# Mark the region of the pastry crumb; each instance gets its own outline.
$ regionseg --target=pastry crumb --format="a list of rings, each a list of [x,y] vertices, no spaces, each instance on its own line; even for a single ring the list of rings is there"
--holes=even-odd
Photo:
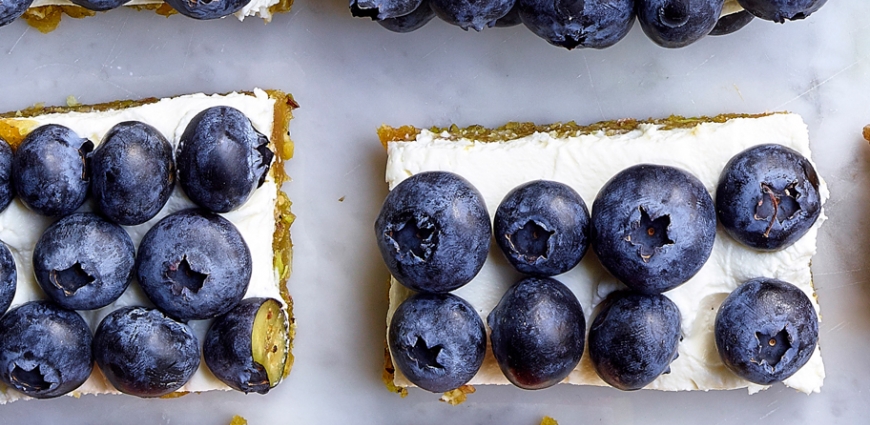
[[[74,107],[79,105],[78,101],[74,95],[69,95],[66,99],[66,103],[68,107]]]
[[[870,142],[870,125],[866,125],[863,129],[863,135],[864,139]]]
[[[463,385],[458,388],[444,393],[440,399],[440,401],[445,402],[449,404],[454,406],[462,403],[467,400],[467,395],[475,392],[476,391],[474,387],[470,385]]]
[[[243,417],[235,414],[229,423],[229,425],[247,425],[248,421]]]
[[[558,425],[558,422],[554,419],[548,416],[544,416],[541,421],[540,425]]]

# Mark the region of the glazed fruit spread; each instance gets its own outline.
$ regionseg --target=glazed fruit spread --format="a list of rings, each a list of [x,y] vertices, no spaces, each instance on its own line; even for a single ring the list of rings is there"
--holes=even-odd
[[[670,129],[661,124],[642,123],[624,133],[599,130],[574,136],[540,132],[506,141],[484,142],[455,137],[448,133],[419,132],[414,141],[389,142],[386,179],[391,189],[409,176],[425,171],[451,171],[464,177],[483,194],[488,212],[493,215],[506,193],[525,182],[540,179],[554,180],[569,185],[590,205],[600,189],[614,174],[640,162],[680,167],[697,177],[713,197],[723,168],[734,155],[752,146],[774,142],[791,148],[809,158],[810,153],[807,129],[801,118],[793,114],[778,113],[756,117],[727,119],[723,122],[706,122]],[[720,304],[739,284],[756,277],[776,278],[795,284],[809,297],[818,313],[810,269],[810,259],[815,252],[818,229],[825,218],[823,212],[810,230],[793,245],[780,251],[762,252],[745,247],[729,237],[719,225],[712,253],[700,271],[683,285],[664,294],[678,305],[682,317],[679,355],[670,366],[671,372],[660,376],[645,388],[673,391],[748,388],[751,393],[767,388],[741,379],[728,370],[719,358],[714,339],[714,321]],[[499,250],[493,247],[480,273],[469,283],[453,292],[469,302],[484,320],[507,289],[520,279]],[[576,268],[554,278],[568,286],[581,303],[588,324],[595,308],[608,294],[625,286],[604,270],[591,250]],[[817,346],[808,363],[783,383],[805,393],[820,392],[825,374],[820,352]],[[508,384],[488,348],[486,359],[470,385]],[[589,385],[606,385],[595,372],[586,353],[564,382]],[[413,293],[392,279],[387,324],[398,305]],[[397,370],[394,382],[399,386],[413,385]],[[823,180],[819,187],[822,203],[828,198],[828,190]]]

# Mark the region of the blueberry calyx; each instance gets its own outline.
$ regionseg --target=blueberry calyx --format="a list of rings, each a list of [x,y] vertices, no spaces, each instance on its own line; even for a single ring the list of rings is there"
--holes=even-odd
[[[75,262],[71,267],[61,270],[52,270],[49,275],[50,282],[57,288],[63,291],[65,295],[70,296],[74,294],[81,288],[95,282],[95,278],[84,270],[80,262]]]
[[[773,368],[778,364],[785,354],[791,347],[791,336],[785,328],[771,335],[765,332],[756,332],[756,336],[759,341],[758,357],[761,363],[766,363]]]
[[[782,190],[776,190],[771,184],[765,183],[761,183],[761,190],[762,196],[755,210],[754,220],[769,221],[769,224],[763,235],[766,239],[777,222],[781,226],[786,221],[794,217],[796,213],[800,211],[800,206],[796,199],[800,196],[796,189],[797,182],[791,182]]]
[[[386,231],[385,236],[392,241],[397,252],[397,257],[403,257],[409,260],[414,259],[424,262],[428,260],[438,243],[439,233],[439,229],[437,225],[428,215],[422,214],[413,214],[409,213],[406,219],[400,221],[395,227]]]
[[[429,346],[423,337],[418,336],[415,344],[410,352],[410,356],[416,363],[419,369],[420,368],[444,369],[444,366],[438,362],[438,356],[443,349],[442,345]]]
[[[546,260],[549,252],[549,245],[550,237],[555,234],[555,231],[550,230],[542,223],[531,220],[511,234],[507,234],[506,238],[512,249],[519,254],[519,256],[529,263],[536,263],[539,259]]]
[[[633,245],[638,247],[637,251],[642,260],[646,263],[666,245],[671,245],[675,242],[667,237],[667,233],[670,226],[670,216],[666,214],[655,218],[650,217],[641,205],[639,209],[641,215],[639,220],[633,223],[631,228],[626,235],[626,240]]]
[[[203,286],[209,274],[201,273],[193,269],[188,259],[187,255],[184,255],[180,261],[176,264],[170,265],[166,272],[167,281],[171,286],[171,291],[175,296],[180,295],[186,290],[197,294]]]
[[[662,23],[663,24],[672,28],[676,28],[686,24],[688,22],[690,14],[689,13],[688,6],[685,2],[678,0],[672,0],[659,9],[659,17]]]
[[[14,363],[12,371],[10,373],[10,378],[17,387],[28,392],[40,392],[53,390],[58,384],[50,376],[58,373],[52,368],[48,368],[48,373],[43,374],[39,365],[35,364],[23,367],[18,363]],[[24,353],[26,358],[28,353]]]

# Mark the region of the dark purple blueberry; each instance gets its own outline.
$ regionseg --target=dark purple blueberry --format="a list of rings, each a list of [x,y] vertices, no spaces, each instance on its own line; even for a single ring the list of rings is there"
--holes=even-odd
[[[427,1],[421,0],[350,0],[350,10],[353,16],[358,17],[368,17],[374,20],[385,20],[407,15],[418,9],[421,4]]]
[[[824,5],[827,0],[738,0],[738,3],[745,9],[757,17],[766,20],[783,23],[787,20],[795,20],[804,19]]]
[[[677,287],[695,275],[705,263],[711,253],[716,233],[716,213],[712,199],[701,182],[686,171],[668,166],[641,164],[625,169],[609,180],[599,192],[592,208],[592,246],[604,267],[633,290],[645,293],[660,293]]]
[[[381,26],[391,31],[399,33],[406,33],[414,31],[422,27],[430,21],[435,16],[434,12],[429,5],[429,0],[423,0],[417,8],[409,14],[392,18],[388,18],[377,21]]]
[[[209,328],[203,344],[203,358],[210,371],[219,379],[232,388],[246,393],[253,392],[265,394],[282,380],[287,364],[289,348],[289,336],[288,319],[280,302],[270,298],[246,298],[233,309],[216,319]]]
[[[103,307],[115,301],[125,291],[132,279],[135,259],[133,242],[125,230],[119,225],[109,222],[94,213],[74,213],[59,220],[47,228],[36,244],[33,255],[33,264],[36,280],[47,296],[65,308],[76,310],[89,310]]]
[[[716,24],[709,34],[710,35],[714,36],[731,34],[741,29],[747,25],[753,20],[754,16],[745,10],[741,10],[741,11],[723,16],[719,18]]]
[[[521,20],[531,31],[551,44],[569,49],[580,47],[601,49],[614,45],[629,33],[635,19],[635,0],[517,0]]]
[[[0,27],[5,26],[24,14],[25,11],[30,7],[34,0],[0,0]]]
[[[208,20],[221,18],[234,13],[240,10],[250,2],[250,0],[165,0],[170,6],[182,15],[199,20]]]
[[[123,5],[129,2],[131,0],[70,0],[72,3],[90,10],[97,11],[104,11],[114,9]]]
[[[130,306],[113,311],[100,322],[93,339],[93,349],[94,357],[100,369],[112,385],[121,392],[141,397],[158,397],[175,391],[184,385],[196,371],[200,362],[200,353],[198,341],[192,330],[188,325],[177,322],[165,316],[159,310],[142,307]]]
[[[114,222],[124,225],[137,225],[145,222],[154,217],[168,201],[175,184],[175,166],[172,147],[163,135],[155,128],[145,123],[134,121],[127,121],[115,125],[105,136],[102,142],[91,156],[92,176],[91,193],[101,214]]]
[[[482,267],[488,254],[491,235],[491,224],[482,195],[464,178],[450,172],[424,172],[408,178],[394,188],[387,196],[375,224],[375,233],[380,251],[389,271],[402,284],[417,291],[439,293],[448,292],[463,286],[474,278]]]
[[[496,21],[506,15],[514,5],[516,0],[430,0],[430,4],[436,15],[441,19],[451,24],[459,26],[464,30],[473,29],[477,31],[481,31],[486,27],[491,27],[495,25]]]
[[[391,319],[388,338],[393,362],[406,378],[419,387],[431,392],[446,392],[457,388],[468,382],[478,371],[484,359],[486,344],[486,334],[482,320],[471,305],[461,298],[451,294],[433,294],[419,293],[405,300],[397,309]]]
[[[13,170],[15,191],[26,206],[40,214],[50,216],[62,216],[72,212],[82,205],[88,192],[90,177],[87,156],[93,149],[93,143],[86,139],[81,138],[69,128],[54,124],[48,124],[37,128],[27,135],[15,152],[13,160]]]
[[[637,13],[638,19],[645,34],[655,43],[665,48],[677,48],[686,46],[699,40],[711,32],[720,17],[724,0],[637,0]]]
[[[259,186],[263,184],[268,173],[274,154],[268,147],[269,139],[255,129],[249,119],[239,110],[226,106],[218,106],[206,109],[195,116],[187,126],[180,139],[176,155],[179,183],[190,199],[198,205],[215,212],[228,212],[241,206]]]
[[[818,339],[818,318],[811,302],[805,293],[790,283],[770,278],[757,278],[744,283],[729,295],[719,308],[715,322],[715,337],[717,349],[724,364],[733,372],[744,379],[764,386],[785,379],[796,373],[809,360],[815,349]]]
[[[659,294],[648,295],[624,291],[618,291],[609,295],[599,307],[599,311],[593,320],[588,337],[590,358],[598,375],[610,385],[624,391],[637,390],[649,384],[662,374],[670,372],[670,364],[678,356],[678,345],[681,338],[680,324],[681,316],[678,307],[668,298]]]
[[[564,184],[552,181],[538,180],[521,185],[507,194],[499,206],[494,217],[494,228],[495,240],[511,264],[522,273],[539,276],[552,276],[566,272],[578,264],[586,252],[589,244],[589,215],[585,202],[576,191]]]
[[[813,225],[821,212],[821,203],[819,189],[819,179],[811,163],[799,153],[782,145],[768,144],[750,148],[734,156],[726,165],[720,177],[716,194],[716,204],[719,220],[727,232],[740,243],[756,249],[770,251],[788,247],[802,237]]]
[[[0,212],[4,211],[11,202],[14,197],[15,193],[12,170],[14,153],[8,143],[0,136]]]
[[[183,321],[212,318],[225,313],[237,305],[248,288],[252,271],[252,261],[250,251],[242,236],[232,223],[219,215],[202,210],[192,209],[177,212],[163,218],[148,231],[140,244],[136,262],[136,272],[140,286],[151,301],[166,314]]]
[[[10,306],[16,293],[17,283],[17,268],[10,250],[6,244],[0,241],[0,317],[4,314]]]
[[[87,324],[78,313],[61,308],[51,301],[33,301],[14,308],[0,319],[0,381],[12,388],[34,398],[50,398],[63,395],[79,387],[89,376],[93,368],[93,358],[91,348],[92,336]]]
[[[582,308],[576,297],[566,286],[554,279],[529,277],[519,281],[507,291],[486,319],[491,331],[490,337],[493,353],[504,375],[516,386],[530,390],[547,388],[563,380],[578,365],[584,350],[586,324]]]
[[[494,25],[496,27],[510,27],[518,25],[522,23],[522,20],[519,13],[519,1],[515,1],[514,5],[506,15],[498,19]]]

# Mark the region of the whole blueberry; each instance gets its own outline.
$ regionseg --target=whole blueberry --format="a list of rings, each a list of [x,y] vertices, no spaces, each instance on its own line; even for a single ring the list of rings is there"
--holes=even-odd
[[[723,363],[733,372],[744,379],[758,384],[765,385],[786,379],[799,370],[810,358],[815,349],[818,339],[818,318],[810,300],[804,292],[790,283],[771,278],[757,278],[744,283],[728,296],[718,310],[714,327],[716,346]]]
[[[0,212],[6,209],[14,197],[15,193],[13,181],[13,173],[12,169],[14,153],[8,143],[0,136]]]
[[[719,18],[716,24],[709,34],[715,36],[729,34],[741,29],[747,25],[753,20],[754,16],[746,10],[741,10],[741,11],[723,16]]]
[[[811,163],[799,153],[782,145],[766,144],[750,148],[734,156],[726,165],[719,179],[716,195],[716,204],[719,220],[729,235],[743,244],[756,249],[770,251],[788,247],[802,237],[812,226],[821,213],[821,202],[819,190],[819,179]]]
[[[115,125],[104,137],[102,142],[91,156],[92,176],[91,193],[101,214],[113,221],[122,225],[137,225],[145,222],[154,217],[168,201],[175,184],[175,166],[172,147],[163,135],[154,127],[138,121],[127,121]]]
[[[239,110],[226,106],[216,106],[204,110],[195,116],[187,126],[180,139],[176,155],[179,183],[190,199],[198,205],[215,212],[227,212],[240,207],[265,180],[275,154],[268,148],[269,139],[255,129],[249,119]]]
[[[0,0],[0,27],[5,26],[24,14],[25,11],[30,7],[34,0]]]
[[[430,4],[436,15],[441,19],[451,24],[459,26],[464,30],[473,29],[477,31],[481,31],[486,27],[491,27],[495,25],[496,21],[506,15],[514,5],[516,0],[430,0]]]
[[[578,300],[568,288],[554,279],[530,277],[519,281],[507,291],[486,319],[491,331],[490,337],[493,353],[504,375],[515,385],[524,389],[543,389],[561,382],[578,365],[584,350],[586,324],[582,308]]]
[[[486,334],[482,320],[471,305],[461,298],[451,294],[432,294],[420,293],[409,298],[402,303],[393,314],[390,324],[388,336],[392,359],[396,366],[412,383],[430,392],[445,392],[455,389],[468,382],[478,371],[484,359],[486,344]]]
[[[724,2],[723,0],[638,0],[637,7],[638,20],[644,32],[652,41],[661,46],[669,48],[683,47],[699,40],[711,32],[719,20]]]
[[[601,49],[614,45],[628,34],[635,20],[635,0],[517,0],[521,20],[532,32],[554,45],[570,49],[581,47]]]
[[[50,398],[63,395],[79,387],[89,376],[93,368],[93,358],[91,348],[92,336],[87,324],[79,314],[73,311],[64,309],[49,301],[33,301],[11,309],[0,321],[0,380],[8,386],[34,398]]]
[[[252,271],[252,260],[250,251],[242,236],[232,223],[219,215],[202,210],[194,209],[178,211],[163,218],[146,233],[141,242],[136,260],[136,273],[140,285],[147,296],[160,310],[181,321],[213,318],[230,310],[242,299],[248,287]]]
[[[129,2],[131,0],[70,0],[72,3],[90,10],[97,11],[104,11],[113,9],[121,6]]]
[[[125,291],[132,279],[135,259],[133,241],[123,228],[92,213],[74,213],[59,220],[47,228],[36,244],[33,254],[33,264],[36,280],[47,296],[65,308],[76,310],[89,310],[103,307],[115,301]]]
[[[650,295],[624,291],[618,291],[610,294],[600,306],[599,311],[593,320],[589,333],[589,355],[597,374],[611,386],[625,391],[641,389],[662,374],[670,372],[670,363],[678,356],[678,345],[681,338],[680,324],[681,316],[678,307],[668,298],[659,294]]]
[[[374,20],[385,20],[408,15],[419,8],[422,3],[427,3],[429,0],[350,0],[350,10],[353,16],[358,17],[368,17]]]
[[[411,13],[401,16],[382,19],[378,21],[381,26],[391,31],[399,33],[405,33],[414,31],[422,27],[430,21],[435,16],[434,12],[429,5],[429,0],[423,0],[417,8]]]
[[[143,307],[129,306],[114,311],[105,317],[100,323],[94,335],[93,348],[94,357],[100,369],[112,385],[121,392],[142,397],[157,397],[173,392],[183,386],[197,370],[200,362],[200,351],[197,339],[192,330],[188,325],[177,322],[163,315],[160,311]]]
[[[424,172],[410,177],[395,187],[386,198],[375,224],[375,233],[379,249],[388,268],[397,281],[414,290],[425,292],[448,292],[463,286],[475,277],[485,262],[491,238],[491,224],[482,195],[464,178],[450,172]]]
[[[17,282],[17,268],[10,250],[6,244],[0,241],[0,317],[4,314],[11,305],[16,292]]]
[[[212,0],[208,1],[192,0],[166,0],[166,3],[182,15],[199,20],[208,20],[222,18],[240,10],[250,2],[250,0]]]
[[[538,180],[523,184],[507,194],[497,209],[494,218],[494,228],[495,240],[511,264],[522,273],[539,276],[552,276],[566,272],[578,264],[586,252],[589,244],[589,215],[585,202],[576,191],[564,184],[552,181]]]
[[[766,20],[783,23],[787,20],[796,20],[803,19],[819,9],[825,4],[827,0],[738,0],[738,4],[757,17]]]
[[[604,267],[629,287],[643,293],[660,293],[677,287],[695,275],[705,263],[711,253],[716,233],[716,215],[712,199],[701,182],[686,171],[668,166],[641,164],[625,169],[609,180],[599,192],[592,208],[592,246]]]
[[[82,205],[88,192],[90,173],[87,161],[88,154],[93,150],[93,142],[82,138],[68,128],[54,123],[38,127],[28,134],[17,149],[13,158],[13,170],[15,190],[23,203],[37,213],[49,216],[59,216],[69,214]]]

